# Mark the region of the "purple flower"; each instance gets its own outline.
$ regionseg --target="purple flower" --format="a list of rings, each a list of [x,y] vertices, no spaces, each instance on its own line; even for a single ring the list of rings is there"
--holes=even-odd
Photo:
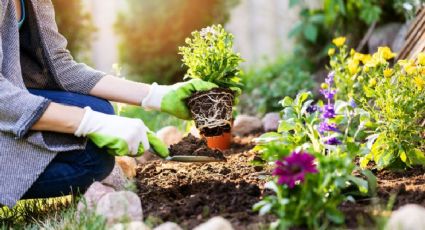
[[[280,161],[276,161],[276,166],[277,166],[273,172],[273,175],[278,176],[278,184],[286,184],[289,188],[293,188],[297,182],[303,182],[307,173],[317,173],[316,165],[314,163],[315,157],[305,152],[296,153],[298,152],[294,152],[289,156],[284,158]]]
[[[307,107],[306,112],[310,114],[316,112],[318,108],[318,106],[316,105],[311,105]]]
[[[356,101],[355,103],[354,99],[350,99],[349,104],[352,108],[356,108],[357,106]]]
[[[333,100],[334,96],[336,92],[336,90],[326,89],[320,89],[320,92],[326,99]]]
[[[332,145],[337,145],[341,144],[341,141],[335,137],[330,137],[332,138],[328,138],[325,142],[325,144]]]
[[[324,121],[325,122],[321,122],[319,126],[318,130],[320,134],[324,134],[323,133],[328,131],[339,132],[339,131],[336,124],[334,123],[328,123]]]
[[[325,81],[329,86],[333,85],[334,81],[335,72],[333,71],[331,71],[328,75],[326,79],[325,77]]]
[[[334,118],[335,116],[334,105],[332,104],[329,104],[325,105],[322,109],[322,117],[325,118]]]

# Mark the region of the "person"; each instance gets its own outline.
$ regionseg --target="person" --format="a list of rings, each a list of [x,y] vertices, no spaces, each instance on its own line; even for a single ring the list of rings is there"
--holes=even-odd
[[[151,85],[129,81],[111,76],[74,61],[66,47],[68,41],[59,33],[54,17],[54,10],[51,0],[0,0],[0,26],[1,30],[0,49],[0,204],[13,207],[19,199],[54,197],[84,191],[95,181],[103,180],[112,170],[114,163],[114,156],[137,156],[150,149],[163,157],[167,157],[167,152],[163,145],[149,130],[141,120],[116,116],[109,101],[113,101],[135,105],[139,105],[148,110],[158,110],[175,116],[182,119],[191,119],[184,101],[194,92],[212,89],[217,85],[199,80],[194,80],[167,86],[155,84]]]

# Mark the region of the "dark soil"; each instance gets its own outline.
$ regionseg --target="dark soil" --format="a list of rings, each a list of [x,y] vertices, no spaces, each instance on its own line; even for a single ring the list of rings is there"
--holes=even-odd
[[[234,93],[230,89],[222,88],[216,88],[208,91],[198,92],[194,93],[191,97],[187,99],[187,104],[197,127],[202,127],[199,132],[203,135],[208,136],[218,136],[225,132],[229,132],[231,128],[229,124],[224,124],[220,126],[212,126],[206,122],[207,119],[209,123],[219,120],[226,120],[230,122],[232,117],[232,110],[234,97]]]
[[[217,159],[224,160],[225,160],[225,158],[222,152],[218,150],[211,149],[207,146],[207,142],[203,139],[199,139],[190,134],[188,136],[184,138],[178,143],[170,146],[170,156],[186,155],[189,156],[204,156],[213,157]]]
[[[214,216],[222,216],[230,221],[236,229],[257,229],[262,225],[271,222],[271,217],[259,217],[257,213],[252,211],[252,206],[261,199],[264,193],[264,177],[269,173],[262,167],[254,166],[249,163],[257,155],[249,149],[253,147],[248,143],[252,138],[236,138],[231,150],[223,152],[228,162],[200,164],[202,163],[182,163],[154,161],[142,166],[138,170],[138,182],[139,194],[142,200],[145,216],[157,217],[165,221],[173,221],[179,223],[185,228],[190,229]]]
[[[143,202],[145,216],[157,217],[164,221],[173,221],[179,223],[186,229],[190,229],[214,216],[222,216],[230,220],[235,229],[262,229],[274,219],[270,216],[260,217],[252,209],[252,205],[261,200],[262,197],[271,192],[264,189],[264,184],[270,174],[270,169],[252,165],[251,161],[258,158],[255,152],[249,150],[253,147],[250,143],[251,137],[239,138],[235,137],[231,150],[223,152],[228,162],[200,164],[202,163],[182,163],[158,161],[153,161],[139,167],[137,176],[138,182],[139,194]],[[346,202],[340,206],[346,217],[346,224],[342,228],[355,229],[359,228],[372,229],[380,219],[388,217],[392,211],[406,204],[413,203],[425,206],[425,168],[413,168],[402,171],[385,171],[376,172],[378,184],[378,198],[357,198],[356,203]],[[396,197],[393,207],[389,201],[391,197]]]

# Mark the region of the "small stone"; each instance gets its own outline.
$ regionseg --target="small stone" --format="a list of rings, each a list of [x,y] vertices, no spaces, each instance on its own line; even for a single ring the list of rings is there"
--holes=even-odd
[[[102,197],[99,201],[96,208],[96,214],[104,216],[106,218],[108,226],[118,223],[122,221],[142,221],[143,217],[142,207],[141,202],[139,198],[135,193],[127,191],[121,191],[119,192],[109,193]]]
[[[393,44],[402,25],[401,23],[390,23],[379,27],[375,29],[370,38],[369,39],[368,43],[369,53],[375,53],[378,49],[378,47],[386,46],[390,47]]]
[[[167,146],[172,146],[170,145],[176,144],[182,140],[184,135],[177,127],[173,126],[167,126],[157,131],[157,133],[156,134],[158,138],[162,140]]]
[[[128,156],[123,156],[121,157],[117,157],[115,158],[116,162],[121,168],[124,174],[128,179],[132,179],[136,176],[136,172],[137,164],[136,159]]]
[[[165,223],[160,225],[154,228],[154,230],[182,230],[182,228],[178,225],[175,223],[171,222],[167,222]]]
[[[241,136],[245,136],[258,131],[262,130],[263,127],[262,122],[258,117],[245,115],[240,115],[238,116],[237,116],[234,122],[232,129],[233,134]]]
[[[279,122],[281,118],[280,114],[275,112],[271,113],[267,113],[262,120],[263,125],[263,129],[267,132],[277,131],[279,126]]]
[[[109,176],[102,181],[102,184],[112,187],[116,190],[119,191],[125,190],[127,184],[128,186],[129,182],[129,181],[124,174],[124,173],[121,167],[116,162],[114,168]]]
[[[104,196],[109,193],[115,192],[115,191],[112,187],[106,186],[99,182],[94,182],[88,189],[83,196],[83,197],[79,202],[77,206],[77,212],[80,213],[84,212],[84,210],[93,210],[95,207],[98,201]]]
[[[212,218],[206,222],[194,228],[194,230],[233,230],[233,228],[230,222],[224,218],[222,217],[214,217]]]
[[[125,223],[126,224],[120,223],[116,224],[109,229],[113,230],[149,230],[151,229],[142,222],[138,221],[133,221],[135,222]]]
[[[415,204],[409,204],[404,206],[393,212],[385,228],[387,230],[421,230],[425,229],[425,208],[419,205]]]

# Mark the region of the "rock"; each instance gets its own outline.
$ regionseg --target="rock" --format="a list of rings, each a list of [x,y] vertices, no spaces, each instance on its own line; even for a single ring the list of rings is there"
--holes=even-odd
[[[125,156],[121,157],[117,157],[115,158],[116,162],[121,168],[124,174],[128,179],[132,179],[136,176],[136,172],[137,164],[136,159],[131,157]]]
[[[406,41],[406,37],[408,32],[408,30],[410,27],[411,26],[410,23],[405,23],[399,30],[391,46],[392,51],[396,53],[399,53],[403,47]]]
[[[241,136],[244,136],[260,130],[261,130],[263,126],[261,121],[258,117],[245,115],[240,115],[236,117],[232,130],[233,134]]]
[[[135,222],[126,223],[124,224],[122,223],[116,224],[109,229],[113,230],[148,230],[152,229],[150,228],[144,224],[145,223],[139,221],[135,221]]]
[[[144,164],[148,162],[153,160],[157,160],[161,159],[161,158],[152,153],[148,151],[146,151],[143,155],[137,158],[136,159],[137,163],[140,164]]]
[[[93,210],[95,207],[98,201],[104,196],[109,193],[115,192],[115,191],[112,187],[106,186],[99,182],[94,182],[88,189],[83,196],[83,197],[79,202],[77,206],[77,212],[79,213],[83,212],[88,209],[89,210]]]
[[[387,230],[421,230],[425,229],[425,208],[419,205],[413,204],[409,204],[404,206],[393,212],[385,228]]]
[[[271,113],[267,113],[262,120],[263,127],[264,131],[269,132],[273,131],[277,131],[279,126],[279,122],[281,118],[280,114],[275,112]]]
[[[165,223],[160,225],[154,228],[154,230],[183,230],[180,226],[175,223],[171,222],[167,222]]]
[[[113,170],[109,176],[102,181],[102,184],[112,187],[116,190],[119,191],[125,190],[126,185],[130,184],[129,183],[129,181],[124,174],[122,169],[116,162]]]
[[[399,23],[390,23],[377,28],[376,28],[369,39],[368,43],[369,53],[373,53],[377,51],[378,47],[382,46],[386,46],[390,47],[393,43],[394,42],[399,31],[403,24]]]
[[[157,137],[163,141],[167,146],[170,146],[177,143],[183,139],[183,133],[180,131],[179,131],[177,127],[173,126],[168,126],[161,129],[156,133]]]
[[[115,224],[121,221],[143,221],[143,215],[141,202],[139,198],[135,193],[127,191],[121,191],[117,192],[109,193],[102,197],[99,201],[96,208],[96,214],[104,216],[106,218],[108,226]]]
[[[222,217],[213,217],[205,223],[202,224],[194,228],[194,230],[233,230],[233,228],[230,222],[224,218]]]

